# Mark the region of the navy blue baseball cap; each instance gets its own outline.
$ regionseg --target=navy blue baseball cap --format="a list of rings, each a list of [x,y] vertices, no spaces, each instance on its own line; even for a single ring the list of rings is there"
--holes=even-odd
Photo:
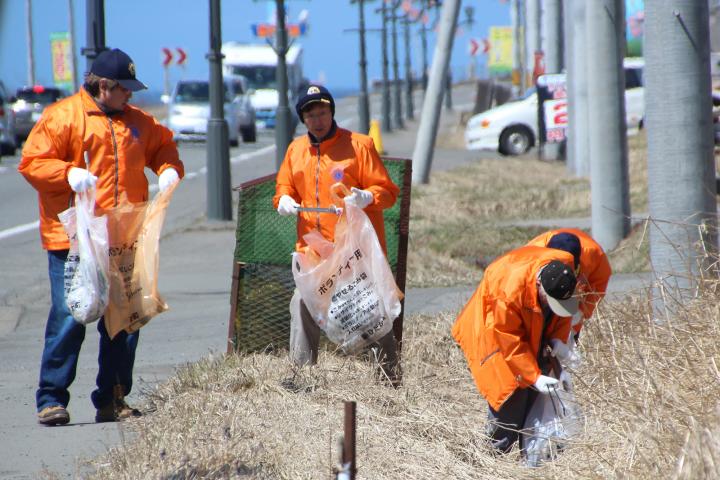
[[[126,53],[119,49],[103,50],[94,60],[89,72],[100,77],[117,81],[123,87],[132,91],[138,91],[148,88],[145,84],[136,79],[135,65],[132,60]]]
[[[574,258],[574,267],[577,269],[580,263],[581,245],[578,237],[572,233],[562,232],[551,237],[547,244],[547,247],[562,250],[572,254]]]
[[[296,111],[299,118],[304,123],[302,112],[306,107],[313,103],[324,103],[330,106],[333,118],[335,114],[335,103],[333,98],[329,91],[325,87],[318,85],[310,85],[304,94],[301,95],[296,105]]]

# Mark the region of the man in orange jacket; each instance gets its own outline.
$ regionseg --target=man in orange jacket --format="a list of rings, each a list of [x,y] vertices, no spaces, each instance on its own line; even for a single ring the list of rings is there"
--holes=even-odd
[[[452,329],[452,335],[463,351],[477,387],[489,405],[487,433],[494,448],[502,452],[508,452],[517,440],[531,406],[537,394],[549,394],[560,381],[543,373],[546,369],[538,362],[542,358],[544,346],[549,345],[555,354],[559,344],[563,345],[570,331],[570,317],[578,310],[578,300],[573,296],[576,284],[572,255],[564,251],[533,246],[525,246],[509,252],[494,261],[485,271],[482,281],[458,317]]]
[[[75,322],[66,304],[64,288],[64,267],[68,256],[69,240],[57,215],[72,205],[75,193],[95,189],[98,210],[116,207],[121,200],[137,203],[148,201],[148,182],[143,169],[149,168],[159,175],[158,186],[161,191],[178,181],[185,174],[171,131],[158,123],[152,116],[128,104],[133,92],[148,88],[135,78],[135,65],[126,53],[118,49],[102,51],[94,61],[80,91],[76,94],[48,107],[32,130],[23,149],[19,171],[38,192],[40,212],[40,230],[43,248],[48,250],[51,303],[46,329],[36,401],[39,423],[50,426],[69,423],[70,418],[67,408],[70,398],[68,389],[74,379],[80,350],[86,332],[85,325]],[[114,421],[141,413],[129,407],[123,399],[132,389],[132,372],[139,333],[122,332],[110,339],[102,317],[97,327],[100,334],[98,386],[91,396],[98,422]],[[84,162],[85,151],[89,159],[89,166]]]
[[[297,114],[308,130],[307,135],[296,138],[289,146],[277,175],[274,205],[281,216],[297,215],[297,250],[306,246],[304,235],[312,231],[319,231],[326,240],[333,241],[337,215],[329,213],[298,211],[298,207],[328,207],[333,204],[329,187],[338,182],[343,183],[353,193],[345,200],[353,202],[365,211],[374,227],[383,250],[386,250],[383,216],[383,209],[391,207],[397,199],[399,189],[391,180],[378,154],[370,137],[338,127],[334,119],[335,109],[334,99],[327,89],[318,85],[311,85],[298,101],[296,107]],[[294,297],[291,305],[299,303],[300,314],[292,316],[290,347],[290,357],[297,365],[314,364],[317,360],[320,330],[302,301]],[[381,366],[393,383],[397,380],[398,366],[395,339],[392,330],[379,341]]]
[[[612,271],[608,258],[602,248],[591,236],[579,229],[565,228],[549,231],[541,234],[529,241],[528,245],[544,246],[561,250],[571,253],[574,258],[574,265],[578,282],[577,289],[577,295],[580,301],[580,312],[574,316],[572,322],[573,335],[576,340],[585,321],[591,317],[598,303],[604,298]]]

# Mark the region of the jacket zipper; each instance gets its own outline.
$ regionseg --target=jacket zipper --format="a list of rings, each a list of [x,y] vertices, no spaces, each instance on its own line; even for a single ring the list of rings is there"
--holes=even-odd
[[[117,144],[112,119],[108,116],[108,120],[112,139],[114,156],[115,164],[115,172],[114,195],[114,206],[118,206],[119,191],[118,193],[119,177],[119,163],[117,151]]]
[[[320,208],[319,187],[320,161],[321,161],[320,150],[320,142],[317,145],[317,155],[316,176],[316,180],[315,184],[316,188],[316,207]],[[316,212],[317,230],[320,231],[320,212]]]

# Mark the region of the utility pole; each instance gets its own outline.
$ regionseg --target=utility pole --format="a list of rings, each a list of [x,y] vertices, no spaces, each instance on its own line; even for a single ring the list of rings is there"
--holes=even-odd
[[[536,66],[542,58],[541,33],[541,15],[540,0],[525,0],[525,15],[526,49],[526,68],[530,78],[532,78],[532,84],[535,83]]]
[[[420,16],[421,49],[422,59],[422,82],[423,94],[425,95],[427,90],[428,78],[427,48],[427,31],[426,22],[427,16],[426,11],[427,7],[425,6],[422,10]],[[423,0],[426,2],[428,0]]]
[[[413,88],[413,82],[411,58],[411,53],[410,24],[409,13],[406,13],[403,18],[404,30],[405,65],[405,76],[406,98],[406,109],[407,119],[414,120]]]
[[[589,147],[591,182],[592,235],[606,251],[614,248],[630,232],[630,212],[626,121],[624,98],[624,72],[622,66],[622,49],[625,37],[622,31],[624,23],[623,0],[596,0],[586,3],[588,76],[588,87],[589,133]]]
[[[655,0],[645,3],[644,46],[645,124],[647,128],[648,200],[651,221],[649,231],[651,264],[657,279],[675,301],[689,298],[695,291],[696,281],[713,261],[717,250],[717,221],[710,68],[709,10],[707,2],[694,0]],[[662,306],[662,298],[655,298],[656,316]]]
[[[360,58],[359,62],[360,72],[360,93],[358,98],[359,106],[359,133],[368,134],[370,125],[370,117],[367,78],[367,67],[366,52],[365,33],[364,0],[355,0],[359,7],[359,42]]]
[[[87,70],[89,73],[92,63],[99,53],[107,49],[105,41],[104,0],[86,0],[86,40],[87,46],[81,49],[81,54],[86,56]]]
[[[542,15],[544,26],[546,46],[543,48],[545,63],[545,73],[553,74],[562,72],[563,68],[563,48],[562,9],[561,0],[544,0],[544,15]],[[549,142],[544,144],[542,151],[542,157],[546,160],[562,160],[561,143],[551,143]]]
[[[447,74],[460,7],[460,0],[444,0],[437,39],[430,74],[427,93],[424,98],[417,138],[413,155],[413,183],[428,183],[440,114],[442,99],[443,87]]]
[[[526,90],[525,79],[524,56],[524,39],[522,22],[524,7],[524,0],[511,0],[510,13],[513,36],[513,44],[512,48],[513,60],[512,85],[512,92],[514,96],[518,96]]]
[[[565,153],[567,173],[573,173],[575,168],[575,158],[574,150],[575,144],[574,125],[570,119],[575,118],[574,105],[571,100],[575,86],[574,84],[575,78],[571,73],[573,69],[573,48],[574,48],[572,8],[572,0],[562,0],[563,18],[562,23],[564,40],[563,57],[566,73],[566,92],[568,100],[567,107],[568,119],[568,123],[566,131],[566,148]]]
[[[572,52],[572,61],[569,66],[568,71],[572,87],[569,93],[569,101],[571,106],[569,121],[571,140],[567,147],[572,149],[573,161],[567,165],[574,168],[573,173],[581,177],[588,177],[590,173],[589,144],[588,77],[586,2],[582,0],[570,0],[572,13],[566,17],[566,21],[572,23],[572,37],[573,41]]]
[[[278,61],[276,71],[276,79],[278,95],[278,106],[276,112],[276,124],[275,128],[276,150],[276,167],[279,169],[291,140],[291,113],[288,104],[288,85],[286,56],[288,49],[287,32],[285,24],[285,11],[284,0],[276,0],[276,43],[275,50],[278,57]]]
[[[394,1],[390,11],[392,24],[392,45],[393,67],[393,106],[394,120],[395,127],[400,129],[404,128],[402,113],[401,87],[399,73],[399,65],[397,49],[397,19],[396,10],[400,2]]]
[[[77,69],[76,42],[74,23],[74,4],[73,0],[68,0],[68,28],[70,40],[71,64],[73,83],[73,91],[77,92],[79,88],[78,73]]]
[[[387,9],[385,0],[381,0],[381,6],[380,11],[382,18],[382,29],[381,33],[382,41],[382,73],[383,77],[382,94],[382,116],[381,127],[382,131],[387,133],[392,131],[391,120],[391,105],[389,79],[389,72],[387,30]]]
[[[27,39],[28,71],[27,69],[28,77],[28,85],[31,86],[35,84],[34,54],[34,47],[32,23],[32,0],[26,0],[26,9]]]
[[[210,113],[207,128],[207,214],[208,219],[221,220],[232,220],[230,173],[228,125],[224,117],[224,94],[223,81],[221,44],[222,40],[221,29],[221,0],[210,0],[210,49],[206,57],[209,61]]]

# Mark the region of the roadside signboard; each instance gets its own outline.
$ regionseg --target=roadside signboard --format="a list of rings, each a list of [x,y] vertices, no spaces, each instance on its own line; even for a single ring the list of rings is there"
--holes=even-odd
[[[512,53],[513,45],[513,40],[512,27],[504,26],[491,26],[489,29],[489,37],[488,65],[488,69],[491,74],[499,75],[510,74],[513,67],[513,57]]]
[[[538,119],[540,143],[562,143],[566,138],[566,132],[568,123],[567,106],[567,101],[566,78],[565,74],[548,74],[539,76],[536,84],[538,99]]]
[[[72,91],[74,87],[74,76],[72,58],[72,54],[70,42],[70,37],[68,32],[50,33],[51,54],[54,85],[68,91]]]

